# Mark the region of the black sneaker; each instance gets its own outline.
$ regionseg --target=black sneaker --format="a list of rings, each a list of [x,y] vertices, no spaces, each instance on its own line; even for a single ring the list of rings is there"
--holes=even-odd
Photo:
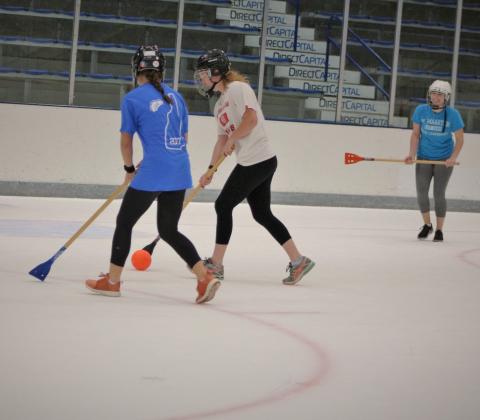
[[[433,240],[435,242],[442,242],[443,240],[443,234],[441,230],[436,230],[435,233]]]
[[[432,233],[433,232],[433,228],[431,224],[424,224],[419,233],[417,237],[419,238],[417,239],[424,239],[428,237],[428,235]]]

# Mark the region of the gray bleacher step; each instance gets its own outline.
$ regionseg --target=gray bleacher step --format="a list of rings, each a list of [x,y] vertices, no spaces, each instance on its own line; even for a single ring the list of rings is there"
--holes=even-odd
[[[294,80],[290,79],[288,82],[288,87],[292,89],[297,89],[311,91],[318,91],[319,94],[326,96],[337,96],[338,87],[338,83],[326,82],[316,82],[301,80]],[[343,96],[348,97],[371,99],[375,99],[375,87],[371,86],[345,83],[343,86]]]
[[[390,126],[388,122],[388,114],[370,114],[354,112],[342,112],[341,119],[342,124],[343,123],[369,126],[382,127],[389,127],[408,128],[408,117],[394,117]],[[323,121],[335,122],[336,115],[335,111],[320,111],[320,119]]]
[[[270,49],[266,49],[266,58],[283,59],[287,59],[291,60],[292,65],[298,65],[304,67],[320,67],[324,68],[326,65],[326,56],[323,54],[315,54],[299,52],[287,51],[283,51]],[[339,68],[339,56],[329,55],[329,68]]]
[[[404,117],[394,116],[390,125],[390,127],[407,128],[408,128],[409,121],[408,117]]]
[[[326,53],[326,42],[320,41],[297,40],[297,51],[312,53]],[[285,51],[294,51],[294,39],[290,39],[275,37],[270,37],[266,39],[266,47],[270,49],[275,49]],[[245,35],[245,46],[250,47],[259,48],[260,36],[254,35]]]
[[[384,101],[348,98],[344,98],[342,101],[342,112],[351,112],[356,113],[358,112],[366,114],[379,114],[388,115],[389,109],[389,101]],[[331,111],[336,112],[337,98],[326,97],[321,98],[307,98],[305,101],[305,108],[314,110]]]
[[[50,73],[42,71],[38,74],[25,72],[21,72],[12,69],[11,73],[10,71],[2,71],[1,76],[15,79],[28,80],[43,80],[68,81],[68,73],[62,74]],[[131,85],[131,80],[127,80],[124,76],[120,76],[116,78],[113,77],[109,78],[101,77],[103,78],[94,77],[90,75],[86,74],[86,75],[76,75],[76,81],[81,82],[88,82],[105,84],[116,85]]]
[[[325,73],[326,73],[324,68],[306,68],[302,66],[283,66],[275,66],[274,78],[283,78],[324,82]],[[345,70],[344,75],[344,81],[351,84],[360,84],[361,77],[360,72],[356,71]],[[338,82],[339,78],[339,70],[329,69],[327,76],[327,81],[334,81]]]
[[[263,12],[259,12],[254,10],[243,10],[231,8],[224,8],[220,7],[216,9],[216,18],[220,20],[240,21],[253,24],[258,23],[262,24],[263,20]],[[268,20],[268,24],[295,27],[295,15],[280,13],[269,13]]]
[[[40,48],[46,47],[60,49],[71,49],[71,42],[62,40],[56,42],[52,39],[50,43],[46,40],[36,41],[34,37],[29,40],[25,40],[21,38],[17,39],[5,39],[0,36],[0,49],[2,45],[13,45]],[[102,43],[99,45],[95,43],[91,43],[87,45],[80,43],[78,46],[78,50],[86,51],[105,52],[132,54],[138,46],[132,46],[126,45],[122,47],[121,44],[113,44]],[[258,63],[258,58],[247,55],[230,55],[229,57],[230,61],[235,62]],[[197,58],[201,53],[201,51],[189,50],[183,50],[181,56],[183,58]],[[176,53],[172,50],[167,51],[163,51],[164,56],[170,57],[174,57]],[[275,58],[284,60],[286,59],[279,56]],[[314,61],[319,65],[318,60]],[[123,64],[119,64],[119,66],[124,66]]]
[[[294,38],[295,34],[295,26],[288,26],[270,25],[270,23],[267,27],[267,36],[269,37]],[[313,41],[315,38],[315,28],[303,28],[299,27],[297,35],[298,39]],[[227,21],[228,24],[233,27],[244,28],[261,28],[261,24],[253,24],[247,23],[240,21]]]
[[[261,29],[263,22],[263,1],[254,1],[240,0],[232,3],[232,8],[220,7],[216,9],[216,19],[227,21],[230,26],[244,28],[256,28]],[[270,11],[273,12],[269,18],[267,29],[267,36],[293,38],[295,35],[295,16],[286,14],[286,2],[274,2],[270,4]],[[313,41],[315,38],[315,28],[306,28],[298,27],[297,38]]]
[[[231,6],[232,8],[248,10],[253,10],[258,11],[263,13],[264,2],[261,0],[231,0]],[[285,14],[286,12],[286,1],[271,0],[269,6],[269,11],[276,13]]]

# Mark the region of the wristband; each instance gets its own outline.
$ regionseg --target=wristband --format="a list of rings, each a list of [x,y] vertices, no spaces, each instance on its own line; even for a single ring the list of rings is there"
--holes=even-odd
[[[210,170],[211,169],[215,166],[213,165],[209,165],[208,169]],[[216,168],[214,172],[218,171],[217,170]]]
[[[134,165],[128,166],[124,165],[124,170],[128,173],[134,173],[135,171],[135,167]]]

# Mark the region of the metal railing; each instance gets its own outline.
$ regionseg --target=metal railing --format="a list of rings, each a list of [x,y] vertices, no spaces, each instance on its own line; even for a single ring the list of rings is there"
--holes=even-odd
[[[327,24],[326,35],[327,46],[326,51],[326,60],[325,73],[324,77],[326,82],[328,74],[328,67],[330,51],[330,44],[331,44],[340,50],[341,46],[331,35],[332,31],[332,25],[335,23],[342,23],[342,19],[337,16],[331,16]],[[365,68],[358,63],[349,53],[346,53],[346,57],[353,66],[363,75],[389,100],[390,96],[388,92],[367,72]],[[391,73],[392,69],[375,51],[364,42],[362,38],[358,35],[350,28],[348,28],[348,33],[352,36],[367,50],[370,55],[374,57],[387,72]]]

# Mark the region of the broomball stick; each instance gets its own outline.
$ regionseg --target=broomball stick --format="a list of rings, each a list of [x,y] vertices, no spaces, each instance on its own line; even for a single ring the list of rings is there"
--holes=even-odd
[[[397,163],[405,163],[404,159],[392,159],[384,158],[364,157],[351,153],[345,153],[344,160],[344,164],[354,164],[363,161],[374,161],[378,162]],[[430,164],[441,165],[445,165],[445,161],[424,160],[418,159],[420,160],[413,160],[412,163]],[[456,161],[455,165],[459,165],[460,163]]]
[[[112,201],[126,189],[129,183],[125,182],[117,187],[107,199],[95,212],[70,238],[50,259],[40,264],[31,270],[29,274],[43,282],[48,275],[54,262],[63,254],[66,250],[95,220],[109,205]]]

